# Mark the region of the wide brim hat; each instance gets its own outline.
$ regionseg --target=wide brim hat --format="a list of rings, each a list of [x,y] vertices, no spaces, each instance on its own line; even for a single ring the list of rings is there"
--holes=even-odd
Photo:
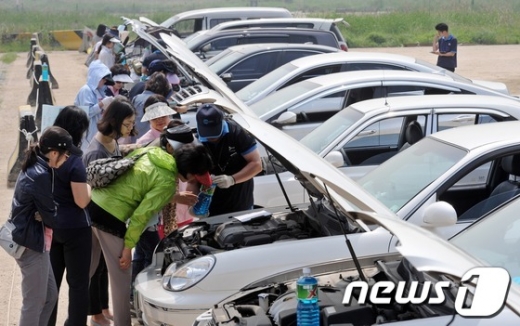
[[[176,114],[176,111],[169,107],[166,103],[160,102],[159,103],[155,103],[147,107],[146,106],[145,112],[141,120],[141,122],[149,121],[158,118],[166,116],[170,116]]]

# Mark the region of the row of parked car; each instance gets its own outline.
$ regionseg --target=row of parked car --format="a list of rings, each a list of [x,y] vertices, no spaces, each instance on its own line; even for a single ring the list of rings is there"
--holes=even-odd
[[[304,267],[310,267],[312,274],[318,277],[322,324],[368,325],[386,323],[394,325],[478,325],[517,324],[520,320],[520,287],[512,282],[503,309],[487,319],[468,319],[455,312],[455,296],[462,285],[469,290],[464,305],[469,307],[476,293],[477,281],[462,282],[463,275],[473,267],[502,266],[513,278],[520,274],[516,245],[520,239],[520,228],[514,211],[519,207],[520,148],[520,98],[510,95],[505,84],[470,80],[412,58],[391,55],[337,51],[309,56],[288,62],[266,74],[258,73],[251,83],[237,91],[228,86],[232,57],[260,49],[281,49],[281,45],[248,45],[227,49],[227,53],[204,62],[180,39],[167,33],[149,34],[151,26],[138,21],[127,20],[137,35],[159,49],[179,66],[183,87],[174,97],[177,103],[188,106],[204,102],[216,103],[260,142],[265,155],[265,172],[255,178],[255,210],[202,219],[171,234],[157,246],[152,264],[136,277],[136,309],[145,325],[294,325],[296,321],[295,281]],[[412,281],[449,282],[450,288],[443,288],[444,302],[435,305],[425,303],[357,304],[358,294],[354,294],[354,304],[342,305],[346,285],[360,279],[374,281],[406,282],[408,292]],[[196,127],[192,114],[184,116],[189,125]],[[255,70],[268,61],[258,61],[250,67]]]

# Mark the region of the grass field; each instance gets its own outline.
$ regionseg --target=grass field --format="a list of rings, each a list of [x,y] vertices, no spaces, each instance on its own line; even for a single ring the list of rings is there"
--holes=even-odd
[[[439,22],[446,22],[461,44],[520,44],[520,1],[516,0],[351,0],[324,0],[320,1],[308,0],[257,0],[258,6],[270,6],[285,7],[299,15],[326,17],[342,17],[350,24],[349,28],[341,27],[350,47],[376,47],[422,45],[430,45],[434,32],[434,25]],[[198,8],[232,6],[248,6],[255,0],[212,0],[170,1],[158,0],[134,1],[112,0],[108,1],[92,0],[0,0],[0,35],[40,32],[45,36],[42,42],[46,44],[45,34],[52,30],[94,28],[101,23],[108,25],[118,25],[122,15],[134,18],[145,16],[155,21],[160,22],[179,12]],[[25,51],[27,47],[27,41],[0,41],[0,52]]]

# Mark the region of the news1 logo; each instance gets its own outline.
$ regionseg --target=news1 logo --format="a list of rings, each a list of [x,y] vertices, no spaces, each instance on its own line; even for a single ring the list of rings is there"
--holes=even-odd
[[[458,314],[465,317],[487,317],[492,316],[501,310],[505,303],[511,282],[510,275],[504,268],[496,267],[478,267],[470,270],[462,276],[455,301],[455,309]],[[353,290],[357,288],[361,291],[356,304],[366,304],[367,300],[372,304],[389,304],[393,299],[400,304],[420,304],[427,303],[431,305],[443,304],[446,299],[443,290],[453,287],[453,283],[448,281],[435,282],[433,286],[429,280],[422,283],[422,290],[418,294],[419,281],[408,282],[402,281],[398,282],[380,281],[371,286],[369,291],[369,285],[363,281],[354,281],[347,285],[342,304],[350,305]],[[475,290],[472,291],[473,296],[471,300],[467,301],[469,290],[468,286]],[[435,289],[436,297],[431,297],[431,289]],[[395,292],[394,298],[388,295]],[[408,293],[404,294],[407,287]]]

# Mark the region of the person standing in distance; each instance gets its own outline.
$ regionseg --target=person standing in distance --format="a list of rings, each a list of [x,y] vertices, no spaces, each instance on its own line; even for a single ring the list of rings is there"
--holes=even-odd
[[[253,178],[262,170],[262,163],[255,139],[246,131],[234,121],[225,119],[223,112],[213,104],[202,104],[198,109],[196,116],[199,141],[209,150],[214,166],[211,171],[213,181],[217,186],[209,208],[210,216],[239,211],[252,209],[254,202],[253,194],[254,188]]]
[[[457,65],[457,38],[448,32],[448,25],[444,23],[440,23],[435,26],[437,33],[434,38],[433,43],[433,49],[432,53],[438,55],[437,66],[441,67],[447,70],[454,72]]]

